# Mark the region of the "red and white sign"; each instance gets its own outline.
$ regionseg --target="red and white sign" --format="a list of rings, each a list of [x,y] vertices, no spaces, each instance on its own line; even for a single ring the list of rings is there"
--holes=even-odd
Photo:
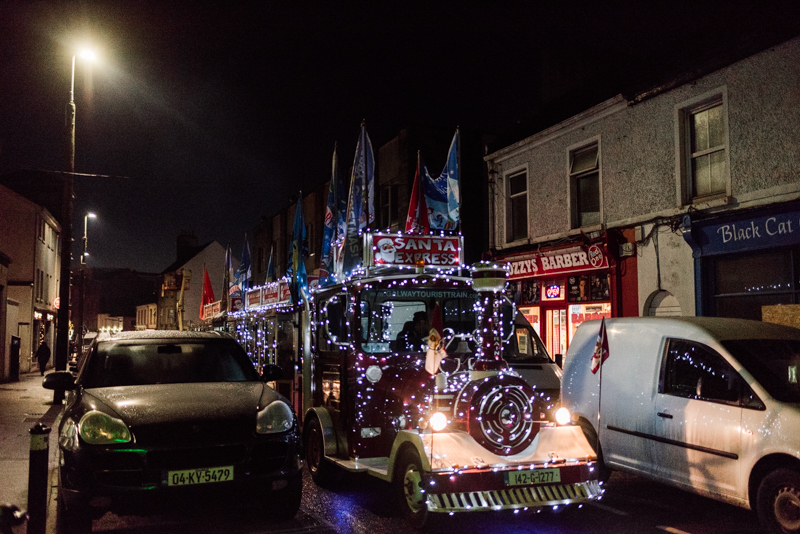
[[[256,289],[247,291],[246,296],[246,308],[257,307],[261,305],[261,289]]]
[[[261,306],[269,307],[279,305],[277,304],[289,303],[291,300],[291,294],[289,284],[284,281],[279,282],[270,283],[262,288],[262,293]]]
[[[370,266],[416,266],[418,261],[423,261],[426,267],[459,267],[463,261],[461,236],[442,236],[398,234],[367,234],[366,249],[368,253],[368,259],[366,263]]]
[[[609,266],[608,256],[603,247],[596,245],[581,246],[505,259],[510,267],[510,280],[558,274],[574,273],[605,268]]]

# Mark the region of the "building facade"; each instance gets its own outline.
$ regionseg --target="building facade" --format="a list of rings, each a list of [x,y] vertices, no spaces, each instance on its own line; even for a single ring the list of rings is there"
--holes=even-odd
[[[5,290],[6,320],[6,336],[3,340],[4,346],[9,347],[11,335],[20,339],[19,362],[12,362],[6,357],[0,367],[0,380],[6,381],[12,373],[12,366],[22,373],[30,371],[34,367],[33,356],[42,342],[47,342],[53,355],[55,346],[61,258],[59,245],[61,227],[48,210],[0,184],[0,247],[9,258]],[[54,362],[51,355],[49,366]]]
[[[517,143],[486,156],[491,201],[490,248],[496,260],[511,263],[515,294],[553,353],[565,352],[575,328],[582,320],[604,316],[667,315],[707,315],[763,319],[770,306],[800,303],[800,287],[795,273],[800,241],[800,212],[795,201],[800,195],[800,110],[800,37],[717,68],[628,96],[619,95]]]
[[[178,236],[177,260],[161,273],[157,302],[157,330],[177,330],[181,325],[184,330],[200,329],[202,325],[200,316],[202,297],[204,268],[208,273],[214,294],[214,300],[219,300],[222,294],[225,260],[225,249],[216,240],[198,247],[196,237],[191,233],[186,232]],[[179,322],[177,307],[182,292],[183,298],[183,314]]]
[[[156,303],[153,303],[136,306],[136,315],[135,330],[140,331],[157,329],[157,319],[158,315]]]

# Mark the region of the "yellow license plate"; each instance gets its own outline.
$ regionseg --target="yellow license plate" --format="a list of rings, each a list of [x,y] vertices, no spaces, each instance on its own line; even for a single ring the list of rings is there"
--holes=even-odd
[[[560,482],[560,469],[544,468],[543,469],[511,471],[505,472],[505,482],[506,486],[530,485],[555,483]]]
[[[234,471],[233,466],[225,466],[221,467],[192,469],[187,470],[169,471],[165,473],[167,486],[179,486],[221,482],[232,481],[234,476]]]

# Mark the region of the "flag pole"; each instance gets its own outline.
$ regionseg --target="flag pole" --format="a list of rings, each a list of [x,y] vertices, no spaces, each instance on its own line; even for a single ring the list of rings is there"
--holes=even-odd
[[[597,426],[595,449],[598,465],[600,461],[599,446],[599,436],[601,425],[601,403],[602,385],[603,359],[602,351],[601,353],[599,373],[598,396],[598,403]],[[605,332],[603,335],[605,341]]]
[[[461,225],[462,216],[461,212],[462,206],[462,199],[461,188],[463,187],[461,161],[461,144],[460,127],[457,125],[456,134],[458,139],[457,146],[457,162],[458,184],[458,199],[457,197],[458,204],[459,218],[456,230],[458,235],[461,235],[462,231],[462,223]]]

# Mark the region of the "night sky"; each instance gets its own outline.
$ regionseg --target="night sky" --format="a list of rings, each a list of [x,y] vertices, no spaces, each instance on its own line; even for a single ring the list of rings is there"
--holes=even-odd
[[[360,122],[364,118],[376,152],[406,125],[420,124],[508,134],[564,95],[577,95],[597,103],[619,92],[623,83],[680,68],[682,58],[699,58],[725,49],[754,32],[781,31],[800,20],[800,1],[703,2],[653,1],[641,2],[307,2],[255,2],[107,1],[0,1],[0,173],[21,169],[61,170],[64,109],[68,99],[71,56],[83,44],[96,48],[99,58],[93,65],[77,61],[75,87],[77,112],[76,171],[109,177],[76,177],[74,238],[81,242],[84,212],[96,212],[89,231],[90,267],[129,267],[140,271],[159,272],[175,260],[175,240],[181,230],[193,230],[201,243],[214,240],[231,245],[238,256],[246,232],[287,205],[289,196],[329,179],[332,148],[337,141],[343,173],[352,161]]]

